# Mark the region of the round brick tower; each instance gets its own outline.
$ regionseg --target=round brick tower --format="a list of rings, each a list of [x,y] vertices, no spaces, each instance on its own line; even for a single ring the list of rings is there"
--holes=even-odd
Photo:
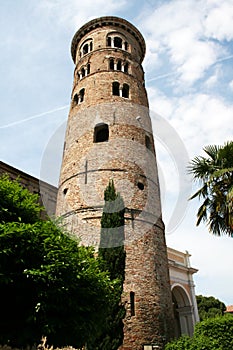
[[[144,74],[141,64],[145,54],[145,42],[140,32],[128,21],[115,17],[102,17],[90,21],[78,30],[72,41],[71,51],[75,66],[71,105],[68,119],[60,178],[56,214],[63,217],[68,229],[81,238],[82,244],[98,247],[100,239],[100,219],[102,214],[104,191],[112,178],[116,188],[123,197],[126,209],[125,220],[125,240],[126,260],[124,290],[122,298],[126,308],[126,315],[124,321],[124,341],[121,350],[160,349],[173,336],[173,315],[164,229],[161,212],[157,166],[147,96],[144,84]]]

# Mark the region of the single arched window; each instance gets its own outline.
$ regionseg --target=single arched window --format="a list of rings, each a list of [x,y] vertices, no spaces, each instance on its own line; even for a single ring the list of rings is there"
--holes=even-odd
[[[88,53],[88,44],[85,44],[83,47],[83,52],[82,50],[83,54],[84,55]]]
[[[122,61],[120,60],[118,60],[117,65],[117,70],[120,71],[121,71],[122,63]]]
[[[127,61],[124,66],[124,72],[127,73],[128,73],[128,71],[129,65]]]
[[[73,100],[73,104],[74,106],[78,104],[79,101],[78,94],[75,94]]]
[[[122,39],[119,37],[114,37],[114,47],[121,48],[122,48]]]
[[[124,85],[123,83],[122,93],[122,97],[127,98],[129,98],[129,85],[125,83]]]
[[[107,37],[107,46],[110,46],[111,48],[111,37],[109,37],[111,36]]]
[[[102,123],[97,125],[96,124],[94,131],[94,141],[95,143],[104,142],[108,141],[109,137],[109,128],[107,124]]]
[[[85,89],[84,88],[80,90],[79,93],[79,103],[83,102],[84,100]]]
[[[113,82],[112,85],[112,94],[118,96],[120,95],[120,90],[119,89],[120,85],[119,82]]]
[[[85,69],[83,67],[81,70],[81,76],[84,77],[85,77]]]
[[[114,59],[110,59],[109,64],[109,66],[110,70],[114,70]]]

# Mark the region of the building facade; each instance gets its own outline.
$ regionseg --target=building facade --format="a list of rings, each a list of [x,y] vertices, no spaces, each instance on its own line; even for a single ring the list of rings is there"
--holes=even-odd
[[[187,252],[184,253],[168,247],[167,249],[169,265],[169,269],[170,281],[175,319],[175,337],[179,337],[181,335],[187,335],[192,336],[193,334],[195,324],[199,321],[199,318],[195,293],[195,287],[193,279],[193,274],[199,270],[191,267],[190,262],[190,254]]]

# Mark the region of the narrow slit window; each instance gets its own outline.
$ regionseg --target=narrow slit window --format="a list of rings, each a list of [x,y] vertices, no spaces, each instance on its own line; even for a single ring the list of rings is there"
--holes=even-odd
[[[99,124],[101,125],[96,125],[94,131],[94,142],[96,143],[103,142],[107,142],[109,139],[109,128],[107,124]]]
[[[125,47],[126,52],[128,49],[128,42],[126,42],[124,43]]]
[[[153,149],[151,141],[149,136],[147,134],[145,137],[145,142],[147,149],[150,149],[148,150],[153,151]]]
[[[90,74],[90,64],[87,64],[87,74]]]
[[[131,291],[130,294],[130,308],[131,316],[135,316],[135,293]]]
[[[120,95],[120,90],[119,89],[120,85],[119,82],[113,82],[112,85],[112,94],[118,96]]]
[[[93,49],[93,42],[91,40],[90,45],[90,51],[94,50]]]
[[[127,98],[129,98],[129,85],[127,84],[123,84],[122,95],[122,97]]]

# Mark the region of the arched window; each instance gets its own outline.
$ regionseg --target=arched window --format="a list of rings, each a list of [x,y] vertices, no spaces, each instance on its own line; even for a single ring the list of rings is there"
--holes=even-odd
[[[80,49],[80,55],[81,57],[85,55],[91,51],[93,50],[93,43],[92,39],[89,39],[85,42],[84,42]]]
[[[101,123],[96,125],[94,131],[94,141],[95,143],[104,142],[108,141],[109,137],[109,128],[107,124]]]
[[[110,70],[114,70],[114,59],[110,59],[109,64],[109,66]]]
[[[83,52],[82,50],[83,54],[84,55],[88,53],[88,44],[85,44],[83,47]]]
[[[107,37],[107,46],[110,46],[111,48],[111,37],[109,37],[111,36]]]
[[[81,74],[82,78],[85,77],[85,69],[83,67],[81,70]]]
[[[73,104],[74,106],[78,104],[79,102],[78,94],[75,94],[73,100]]]
[[[129,98],[129,85],[125,83],[124,85],[123,83],[122,93],[122,97],[127,98]]]
[[[79,93],[79,103],[83,102],[84,100],[85,89],[84,88],[80,90]]]
[[[117,65],[117,70],[120,71],[121,71],[122,64],[121,60],[118,60]]]
[[[122,48],[122,39],[119,37],[114,37],[114,47],[121,48]]]
[[[125,41],[124,46],[124,47],[127,52],[128,48],[128,43],[126,42]]]
[[[119,82],[113,82],[112,85],[112,94],[118,96],[120,95],[120,88],[119,90],[120,85]]]
[[[127,61],[124,66],[124,72],[127,73],[128,73],[128,71],[129,65]]]

